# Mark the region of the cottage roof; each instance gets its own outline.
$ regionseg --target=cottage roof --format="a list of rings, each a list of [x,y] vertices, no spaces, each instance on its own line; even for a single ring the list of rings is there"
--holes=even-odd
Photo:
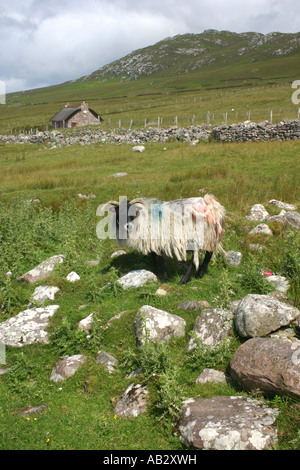
[[[79,107],[73,107],[67,106],[65,107],[54,115],[54,116],[50,118],[50,121],[60,122],[69,120],[70,118],[78,112],[82,110],[81,105],[77,106]],[[93,110],[91,108],[87,109],[97,118],[98,118],[98,114]]]

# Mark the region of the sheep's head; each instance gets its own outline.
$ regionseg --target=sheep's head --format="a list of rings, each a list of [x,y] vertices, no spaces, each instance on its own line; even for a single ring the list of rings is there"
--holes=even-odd
[[[117,239],[127,239],[134,226],[133,221],[138,217],[140,212],[142,208],[142,201],[136,199],[129,201],[125,198],[120,200],[120,202],[116,201],[110,201],[105,205],[111,206],[109,209],[113,214],[115,218],[116,233]]]

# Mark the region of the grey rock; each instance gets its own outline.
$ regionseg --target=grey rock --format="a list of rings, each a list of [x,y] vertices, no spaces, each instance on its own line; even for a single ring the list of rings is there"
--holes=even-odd
[[[115,414],[126,418],[135,417],[146,412],[148,392],[147,388],[143,387],[139,384],[135,385],[131,384],[126,390],[118,402],[115,408]]]
[[[42,304],[47,300],[54,301],[55,297],[55,294],[61,290],[57,287],[51,286],[39,286],[37,287],[36,287],[33,293],[32,298],[35,302]]]
[[[152,272],[142,269],[140,270],[134,270],[125,275],[118,279],[117,283],[125,290],[130,288],[135,287],[135,288],[144,286],[147,282],[152,281],[156,282],[157,281],[157,277]]]
[[[298,230],[300,230],[300,215],[298,212],[292,211],[290,212],[286,212],[285,217],[286,220],[290,226]]]
[[[226,309],[214,308],[212,309],[207,309],[203,310],[201,315],[197,317],[193,331],[196,337],[203,344],[212,347],[216,346],[223,341],[229,339],[233,331],[233,312]],[[189,341],[187,349],[190,351],[195,348],[197,344],[193,336]]]
[[[250,215],[245,217],[248,218],[246,219],[253,221],[263,221],[268,219],[269,215],[265,208],[262,204],[256,204],[251,208],[250,213]]]
[[[269,201],[269,204],[272,204],[277,206],[278,207],[287,211],[293,211],[297,209],[297,206],[279,201],[275,199],[273,199]]]
[[[210,382],[218,384],[225,384],[226,382],[226,377],[224,372],[217,370],[209,368],[205,368],[196,380],[196,384],[203,384],[207,382]]]
[[[280,328],[289,324],[300,317],[300,312],[297,308],[280,301],[270,295],[249,294],[243,298],[234,313],[234,322],[237,333],[242,337],[246,338],[253,337],[262,337]]]
[[[145,342],[146,339],[155,342],[162,342],[170,340],[173,337],[181,337],[185,335],[186,321],[181,317],[153,307],[146,305],[141,307],[133,323],[133,330],[137,345],[142,346]]]
[[[188,399],[182,408],[178,428],[181,434],[180,438],[186,446],[193,449],[210,450],[262,450],[268,448],[274,448],[277,440],[276,418],[278,414],[276,409],[267,407],[266,405],[259,401],[240,396],[218,396],[211,398]]]
[[[93,321],[94,321],[93,317],[93,313],[90,314],[90,315],[83,319],[78,323],[78,328],[82,330],[84,332],[88,334],[92,327]]]
[[[97,355],[96,359],[96,363],[103,365],[103,366],[109,373],[113,373],[115,369],[115,368],[118,364],[118,360],[111,355],[104,351],[105,350],[100,350]]]
[[[132,151],[137,152],[138,152],[142,153],[145,149],[145,147],[141,145],[140,146],[136,146],[132,148]]]
[[[259,224],[251,230],[250,230],[249,234],[258,234],[273,235],[272,231],[270,229],[267,224]]]
[[[116,251],[115,252],[111,254],[110,258],[113,258],[118,257],[127,253],[123,250],[118,250]]]
[[[239,383],[245,389],[249,391],[259,389],[265,393],[282,395],[289,394],[300,397],[300,344],[287,339],[269,338],[252,338],[243,343],[236,351],[230,363],[230,374],[233,380]]]
[[[75,272],[74,271],[70,273],[69,273],[66,278],[69,282],[73,282],[72,283],[80,280],[80,276]]]
[[[240,262],[241,264],[242,257],[242,253],[235,251],[229,250],[231,251],[226,252],[226,258],[230,266],[239,266]]]
[[[64,255],[56,255],[49,258],[31,270],[19,277],[18,280],[23,282],[32,283],[47,278],[54,271],[55,267],[58,263],[62,263],[64,260]]]
[[[272,284],[275,289],[276,290],[283,293],[286,293],[290,287],[289,282],[284,276],[277,275],[274,275],[270,276],[266,276],[265,279]]]
[[[110,175],[110,177],[119,178],[119,177],[123,177],[128,175],[128,173],[124,172],[121,172],[117,173]]]
[[[65,356],[59,359],[56,364],[51,373],[50,380],[56,382],[56,383],[61,382],[70,377],[73,376],[80,366],[87,360],[86,356],[78,354],[78,355],[69,356]]]
[[[7,346],[16,347],[22,347],[26,345],[33,344],[38,342],[46,344],[48,343],[48,335],[46,329],[50,319],[55,313],[59,307],[58,305],[52,305],[50,306],[27,309],[21,312],[15,316],[1,323],[0,324],[0,342]]]
[[[195,301],[185,301],[187,302],[182,302],[177,308],[179,309],[191,311],[199,311],[202,307],[199,302]]]

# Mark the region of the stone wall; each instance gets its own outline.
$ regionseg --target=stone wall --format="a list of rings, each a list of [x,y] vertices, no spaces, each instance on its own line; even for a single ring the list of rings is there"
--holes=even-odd
[[[273,139],[282,141],[289,140],[296,140],[300,138],[300,120],[289,120],[283,121],[277,124],[273,124],[267,121],[258,124],[250,121],[246,121],[242,123],[226,126],[228,125],[222,125],[213,129],[213,135],[215,140],[222,142],[243,142],[247,141],[256,142],[273,140]]]

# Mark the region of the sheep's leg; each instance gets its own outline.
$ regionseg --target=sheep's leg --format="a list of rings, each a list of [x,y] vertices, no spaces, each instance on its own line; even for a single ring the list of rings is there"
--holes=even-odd
[[[192,260],[190,265],[186,273],[182,278],[179,283],[181,285],[182,285],[186,284],[189,280],[191,276],[194,272],[195,270],[195,266],[193,260]]]
[[[207,270],[208,265],[211,259],[213,253],[211,252],[207,252],[206,250],[204,260],[197,273],[196,276],[197,279],[202,278]]]
[[[157,274],[160,270],[162,273],[162,281],[165,282],[167,281],[168,277],[164,257],[156,254],[157,253],[151,252],[154,268],[154,269]],[[159,265],[160,263],[160,267]]]

